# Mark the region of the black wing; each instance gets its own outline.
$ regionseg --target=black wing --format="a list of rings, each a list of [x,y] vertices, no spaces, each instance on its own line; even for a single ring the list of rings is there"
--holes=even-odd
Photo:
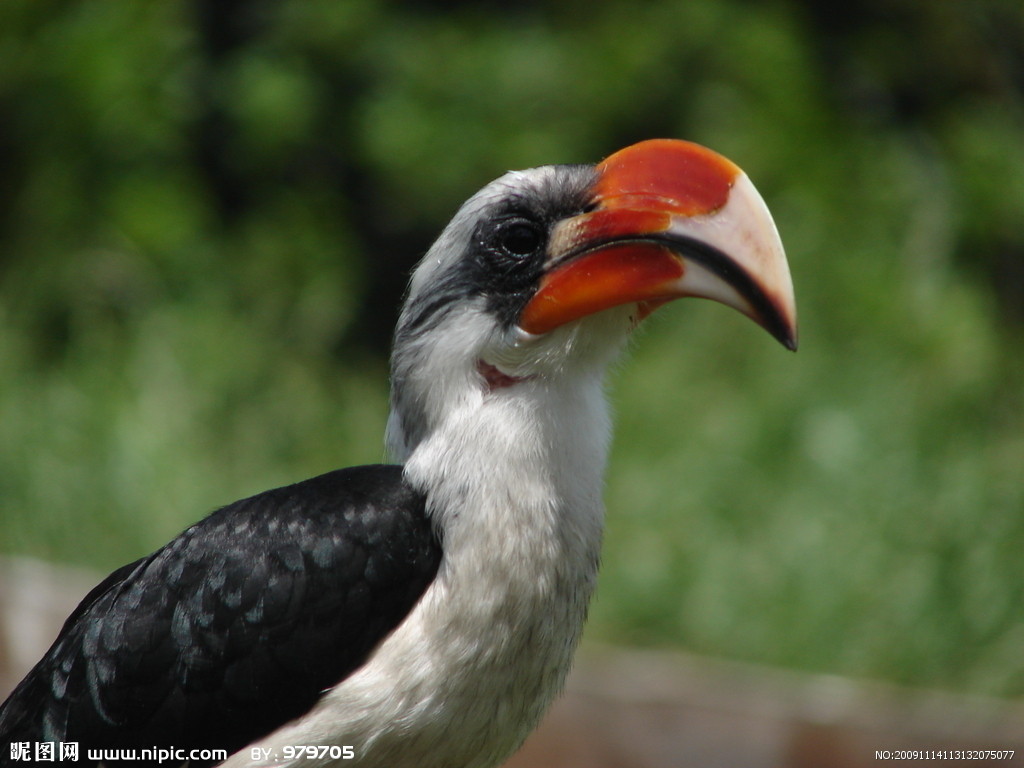
[[[424,498],[404,483],[400,466],[378,465],[341,470],[233,503],[194,525],[153,555],[117,570],[85,598],[66,623],[56,642],[0,709],[0,761],[7,756],[7,741],[78,741],[83,761],[86,747],[131,747],[224,748],[230,753],[308,711],[322,693],[359,667],[378,643],[401,622],[435,576],[441,557],[440,543],[425,511]]]

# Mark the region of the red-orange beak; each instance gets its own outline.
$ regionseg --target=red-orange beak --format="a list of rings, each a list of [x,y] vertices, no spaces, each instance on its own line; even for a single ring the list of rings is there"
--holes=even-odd
[[[797,347],[796,309],[790,273],[781,241],[766,205],[745,174],[729,160],[697,144],[674,140],[650,140],[627,147],[599,163],[593,211],[562,221],[552,233],[544,278],[520,317],[520,327],[529,333],[541,334],[585,316],[616,306],[635,303],[641,318],[669,300],[689,296],[713,299],[732,307],[752,318],[792,351]]]

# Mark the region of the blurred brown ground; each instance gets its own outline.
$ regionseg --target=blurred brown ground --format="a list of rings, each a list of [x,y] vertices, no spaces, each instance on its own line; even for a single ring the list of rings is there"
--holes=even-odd
[[[859,768],[863,766],[1024,765],[1024,703],[915,690],[821,675],[807,675],[674,653],[593,649],[581,655],[564,697],[554,706],[543,724],[505,768]],[[1015,750],[1011,760],[879,759],[876,750]]]
[[[680,654],[591,648],[582,653],[565,692],[536,733],[504,768],[858,768],[890,764],[908,768],[935,768],[940,765],[1024,766],[1024,702],[914,690],[821,675],[807,675]],[[0,698],[4,697],[52,642],[64,619],[98,579],[95,574],[21,558],[0,558]],[[899,759],[875,757],[884,751],[924,751],[1013,750],[1011,759]]]

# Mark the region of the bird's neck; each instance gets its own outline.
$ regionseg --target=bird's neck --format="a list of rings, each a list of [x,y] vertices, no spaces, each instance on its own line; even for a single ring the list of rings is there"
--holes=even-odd
[[[567,562],[595,562],[600,544],[603,510],[601,496],[610,432],[608,410],[599,374],[564,382],[541,379],[520,382],[492,390],[481,388],[461,399],[414,449],[405,463],[407,480],[427,494],[429,509],[443,537],[446,554],[450,559],[466,550],[485,558],[504,553],[531,561],[547,556]]]

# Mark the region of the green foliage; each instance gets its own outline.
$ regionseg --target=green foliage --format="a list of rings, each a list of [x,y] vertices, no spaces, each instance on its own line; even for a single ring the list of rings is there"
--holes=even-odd
[[[1024,309],[1024,13],[1012,2],[939,3],[869,0],[847,4],[717,1],[526,4],[514,12],[462,3],[447,11],[377,2],[78,3],[7,0],[0,13],[0,550],[110,568],[149,551],[213,507],[246,494],[347,464],[379,461],[386,408],[386,341],[404,274],[462,199],[508,167],[595,160],[634,140],[663,134],[696,139],[728,155],[748,170],[774,211],[791,259],[801,316],[801,351],[789,356],[744,318],[709,304],[681,302],[651,317],[614,385],[619,422],[607,496],[609,516],[605,566],[590,635],[610,641],[668,645],[787,666],[1001,694],[1024,694]]]

